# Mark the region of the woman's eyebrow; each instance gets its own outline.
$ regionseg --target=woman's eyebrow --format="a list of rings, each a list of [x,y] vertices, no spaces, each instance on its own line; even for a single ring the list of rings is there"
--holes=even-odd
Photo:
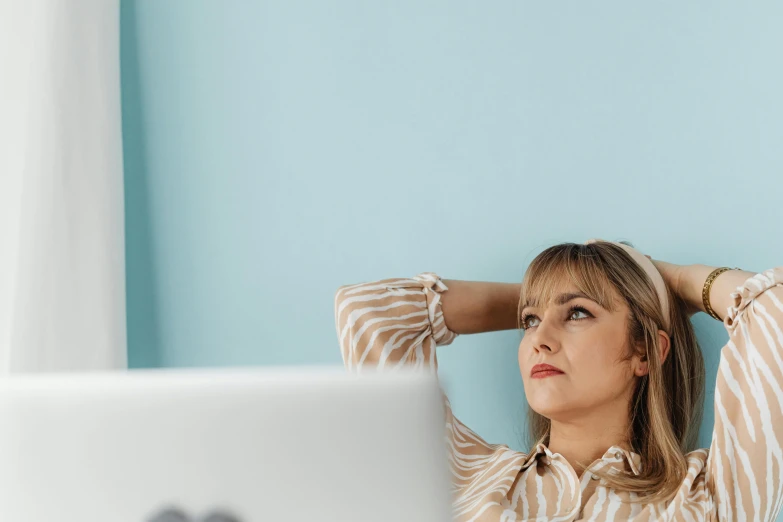
[[[573,292],[571,293],[563,293],[556,296],[553,301],[556,305],[561,306],[565,304],[574,299],[580,298],[584,298],[595,302],[598,306],[602,305],[587,295],[581,292]],[[525,308],[537,306],[537,301],[529,300],[522,305],[521,309],[524,310]]]
[[[560,294],[553,300],[557,305],[561,305],[565,304],[573,299],[582,298],[588,299],[595,302],[594,300],[585,294],[580,292],[575,293],[566,293]]]

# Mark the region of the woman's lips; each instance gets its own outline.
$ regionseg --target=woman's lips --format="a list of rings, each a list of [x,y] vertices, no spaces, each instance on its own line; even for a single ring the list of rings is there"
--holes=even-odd
[[[540,371],[532,374],[530,378],[537,379],[545,378],[547,377],[559,375],[563,375],[565,373],[564,372],[557,371],[547,370],[545,371]]]
[[[564,374],[560,369],[551,365],[545,364],[536,364],[531,370],[531,378],[539,379]]]

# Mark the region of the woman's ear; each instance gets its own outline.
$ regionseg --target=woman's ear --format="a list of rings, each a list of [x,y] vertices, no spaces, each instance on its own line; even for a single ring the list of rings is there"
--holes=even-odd
[[[660,354],[661,365],[664,363],[670,351],[670,339],[667,333],[662,330],[658,330],[658,336],[661,353]]]
[[[658,330],[658,344],[660,347],[660,359],[662,365],[667,358],[670,351],[670,340],[668,335],[662,330]],[[646,355],[641,355],[639,359],[634,371],[635,375],[640,377],[649,374],[649,362]]]

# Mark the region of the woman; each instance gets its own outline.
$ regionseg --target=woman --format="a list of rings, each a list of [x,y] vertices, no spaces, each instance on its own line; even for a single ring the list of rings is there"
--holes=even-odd
[[[518,328],[523,330],[518,357],[535,442],[529,453],[516,452],[501,444],[489,444],[454,417],[446,399],[446,428],[456,519],[481,521],[570,520],[699,521],[775,520],[783,499],[783,266],[757,274],[740,270],[699,265],[682,266],[653,260],[626,244],[592,240],[583,245],[568,243],[552,246],[533,260],[520,285],[444,280],[429,271],[408,279],[390,279],[341,287],[335,297],[335,317],[343,358],[348,368],[410,366],[436,368],[435,347],[450,344],[458,335]],[[710,449],[693,449],[701,413],[705,366],[688,316],[702,310],[723,322],[731,338],[722,350],[715,395],[715,426]]]

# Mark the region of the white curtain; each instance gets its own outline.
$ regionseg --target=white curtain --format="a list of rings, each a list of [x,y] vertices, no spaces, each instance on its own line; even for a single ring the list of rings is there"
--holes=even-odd
[[[110,369],[126,367],[123,198],[119,48],[119,0],[0,0],[0,373]]]

